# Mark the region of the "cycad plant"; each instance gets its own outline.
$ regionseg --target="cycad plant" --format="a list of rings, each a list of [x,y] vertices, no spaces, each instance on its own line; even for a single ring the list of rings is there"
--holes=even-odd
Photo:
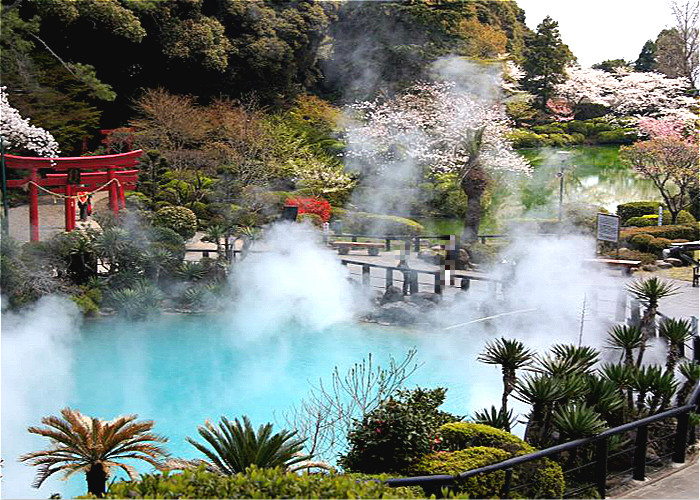
[[[637,393],[636,405],[639,412],[645,411],[645,400],[646,396],[650,391],[654,385],[656,380],[661,376],[662,370],[660,366],[654,365],[649,365],[636,370],[632,379],[632,387]]]
[[[249,466],[254,465],[263,468],[287,467],[308,460],[310,456],[301,455],[301,451],[305,440],[295,439],[296,431],[292,432],[284,430],[276,434],[272,433],[272,423],[261,425],[256,432],[253,428],[247,416],[242,416],[242,423],[237,419],[232,423],[223,416],[217,430],[209,421],[203,426],[198,427],[198,432],[205,441],[205,445],[187,436],[186,440],[196,448],[208,458],[207,466],[220,474],[231,475],[245,471]]]
[[[625,395],[627,403],[626,412],[628,414],[634,411],[633,386],[633,381],[636,371],[634,365],[618,363],[605,363],[599,370],[600,374],[615,385],[620,395]]]
[[[619,392],[615,383],[607,379],[593,375],[590,375],[585,378],[586,384],[582,399],[588,407],[592,408],[597,412],[608,422],[616,421],[621,424],[621,419],[618,411],[623,408],[625,403],[624,396]]]
[[[40,468],[33,486],[37,488],[49,477],[56,472],[63,472],[66,479],[76,473],[85,473],[89,493],[99,497],[104,495],[106,482],[113,467],[118,467],[125,471],[133,481],[138,477],[133,466],[122,463],[122,459],[132,459],[143,460],[156,467],[162,466],[161,459],[168,454],[156,443],[164,443],[167,439],[150,432],[154,424],[152,421],[136,421],[137,415],[124,416],[108,421],[82,415],[79,411],[65,408],[61,411],[62,418],[52,416],[44,417],[41,423],[48,427],[29,427],[29,432],[49,438],[52,442],[49,449],[26,454],[19,459]]]
[[[557,378],[545,375],[537,375],[535,376],[526,376],[521,380],[517,381],[514,397],[532,407],[524,435],[525,440],[536,446],[542,443],[549,432],[552,411],[555,404],[565,396],[561,381]]]
[[[163,293],[155,286],[143,280],[139,280],[133,287],[119,289],[109,293],[109,303],[118,311],[126,317],[130,319],[142,319],[157,311],[161,300],[163,299]]]
[[[590,373],[593,367],[598,361],[599,352],[595,348],[588,346],[578,346],[570,344],[557,344],[551,347],[551,351],[556,358],[566,362],[572,367],[572,371],[577,374]]]
[[[687,361],[679,364],[679,370],[685,379],[683,384],[677,394],[677,405],[681,406],[687,403],[688,398],[692,390],[700,380],[700,365],[694,361]]]
[[[645,342],[655,335],[656,327],[656,317],[659,300],[678,293],[678,288],[670,283],[660,279],[654,276],[645,280],[637,280],[627,285],[627,291],[646,305],[646,308],[640,322],[639,326]],[[640,368],[646,345],[642,344],[639,349],[636,365]]]
[[[667,341],[668,345],[666,369],[670,372],[673,372],[678,361],[682,355],[684,344],[693,338],[694,333],[695,333],[690,321],[682,319],[674,319],[670,318],[664,320],[659,327],[659,334]]]
[[[517,379],[516,370],[530,366],[534,358],[534,353],[525,347],[523,343],[517,340],[511,340],[502,338],[487,344],[485,350],[479,355],[477,359],[484,363],[496,365],[500,365],[502,369],[503,389],[501,410],[505,413],[508,413],[507,403],[508,397],[512,392],[515,387]],[[510,431],[510,424],[503,430]]]
[[[486,408],[483,409],[474,413],[473,421],[477,423],[508,431],[508,433],[515,423],[516,418],[513,415],[513,410],[503,411],[503,407],[497,410],[495,406],[492,405],[490,409]]]
[[[675,379],[674,372],[668,371],[654,370],[651,377],[651,384],[649,390],[651,397],[648,403],[650,413],[664,410],[669,404],[678,387],[678,383]]]
[[[641,349],[643,345],[646,348],[645,340],[640,328],[638,326],[614,325],[608,332],[608,336],[607,343],[610,348],[614,349],[621,350],[622,354],[620,360],[624,359],[625,365],[633,366],[634,362],[633,353],[634,349]]]
[[[554,427],[558,430],[561,441],[565,441],[587,437],[595,435],[603,431],[606,427],[605,421],[601,417],[594,409],[589,407],[584,403],[577,403],[560,407],[553,415],[553,421]]]

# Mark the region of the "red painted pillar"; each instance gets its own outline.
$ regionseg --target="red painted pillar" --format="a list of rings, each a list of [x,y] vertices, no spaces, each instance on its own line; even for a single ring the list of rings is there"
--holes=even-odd
[[[35,242],[39,241],[38,212],[38,190],[36,184],[29,184],[29,198],[30,204],[29,208],[30,230],[30,241]],[[31,169],[30,180],[36,183],[39,180],[36,169]]]
[[[117,186],[115,182],[114,182],[109,185],[109,201],[110,207],[113,213],[117,215],[119,210],[118,203]],[[114,177],[114,173],[112,169],[108,167],[107,172],[107,177],[109,183]]]
[[[67,233],[75,229],[76,221],[76,210],[75,199],[71,197],[74,195],[74,190],[72,185],[67,184],[65,194],[71,198],[65,198],[65,226]]]
[[[123,184],[120,183],[118,186],[119,198],[119,203],[120,209],[124,209],[126,208],[125,203],[125,190]]]

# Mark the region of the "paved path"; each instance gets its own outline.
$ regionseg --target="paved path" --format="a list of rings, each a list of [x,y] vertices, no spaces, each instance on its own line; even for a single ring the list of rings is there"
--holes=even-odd
[[[682,468],[668,469],[661,471],[657,477],[648,479],[643,482],[637,482],[633,488],[610,498],[631,499],[696,499],[700,498],[700,490],[699,486],[700,470],[697,458]]]

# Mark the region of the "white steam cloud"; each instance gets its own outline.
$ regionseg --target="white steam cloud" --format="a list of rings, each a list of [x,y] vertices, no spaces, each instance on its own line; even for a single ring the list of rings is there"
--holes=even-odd
[[[72,346],[80,327],[80,315],[74,303],[66,299],[55,296],[49,296],[41,299],[31,308],[20,313],[2,313],[2,406],[1,440],[3,465],[2,470],[2,498],[45,498],[49,493],[63,490],[58,475],[47,480],[39,491],[31,487],[36,473],[36,469],[18,461],[19,455],[46,448],[49,444],[46,439],[27,432],[28,425],[38,425],[43,416],[56,414],[63,407],[56,407],[55,401],[68,401],[71,392]]]

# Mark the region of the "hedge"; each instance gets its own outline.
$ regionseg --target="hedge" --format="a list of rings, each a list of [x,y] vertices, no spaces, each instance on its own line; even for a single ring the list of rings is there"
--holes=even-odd
[[[654,214],[650,214],[639,217],[632,217],[624,223],[624,226],[635,226],[640,227],[657,225],[658,221],[658,213]],[[685,210],[681,210],[678,214],[676,224],[696,224],[697,222],[694,216],[689,212]],[[662,219],[662,225],[671,225],[672,221],[671,213],[667,210],[663,210]]]
[[[508,458],[534,452],[535,448],[516,436],[505,431],[487,425],[468,422],[456,422],[443,425],[439,430],[439,435],[441,439],[441,446],[448,451],[452,451],[476,449],[480,447],[495,448],[507,452]],[[524,491],[528,498],[560,498],[563,494],[565,485],[561,466],[547,458],[526,463],[514,469],[514,482],[523,477],[523,482],[531,483],[531,486]]]
[[[425,456],[412,467],[411,474],[422,475],[449,474],[453,475],[503,461],[512,456],[507,451],[492,447],[480,446],[452,452],[443,451],[431,453]],[[464,481],[457,485],[458,491],[467,493],[471,498],[485,498],[498,497],[505,481],[505,471],[498,471],[490,474],[480,474]]]
[[[227,476],[201,470],[188,470],[175,474],[145,474],[137,481],[118,481],[109,485],[105,498],[180,498],[185,499],[204,498],[414,498],[412,490],[408,488],[391,488],[377,481],[372,480],[364,481],[352,476],[332,473],[328,475],[287,473],[279,469],[259,469],[252,466],[243,473]]]
[[[693,226],[689,225],[665,225],[663,226],[641,227],[630,227],[622,228],[620,232],[620,238],[624,241],[630,241],[633,236],[641,234],[648,234],[658,238],[666,238],[671,240],[682,239],[693,241],[700,239],[700,230],[697,225]]]
[[[386,235],[402,235],[416,236],[424,233],[424,227],[417,222],[407,218],[362,212],[347,212],[342,216],[343,226],[343,231],[347,233],[375,235],[381,236]]]
[[[640,217],[651,214],[658,214],[658,210],[661,203],[654,201],[642,201],[638,202],[633,202],[617,205],[617,214],[624,223],[633,217]]]
[[[193,211],[183,206],[166,206],[156,211],[156,218],[158,225],[172,229],[186,240],[194,236],[197,229],[197,218]]]

